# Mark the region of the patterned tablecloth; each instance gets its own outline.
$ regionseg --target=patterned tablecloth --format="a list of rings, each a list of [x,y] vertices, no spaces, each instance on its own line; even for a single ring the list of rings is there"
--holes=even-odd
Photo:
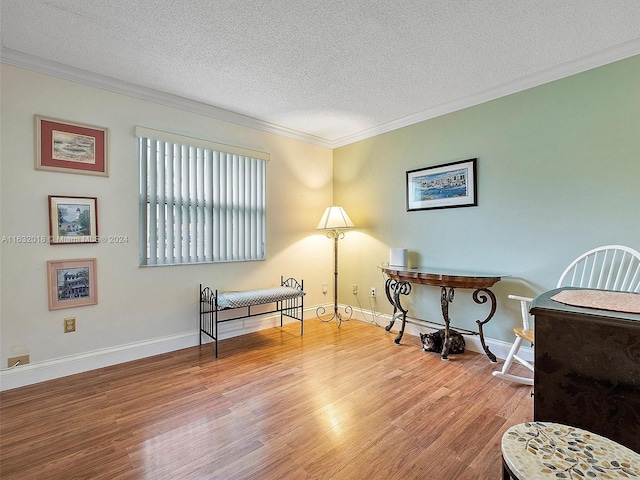
[[[551,297],[552,300],[569,305],[583,307],[622,312],[631,313],[640,313],[640,294],[636,293],[599,290],[564,290]]]
[[[523,480],[536,479],[640,479],[640,454],[606,438],[588,431],[560,424],[547,422],[530,422],[516,425],[508,429],[503,435],[501,445],[504,462],[518,478]]]

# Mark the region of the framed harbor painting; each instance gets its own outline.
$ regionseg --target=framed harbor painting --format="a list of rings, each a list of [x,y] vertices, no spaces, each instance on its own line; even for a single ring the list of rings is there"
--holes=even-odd
[[[108,150],[109,130],[106,128],[36,115],[36,150],[35,169],[42,170],[104,176],[108,176]]]
[[[54,310],[98,304],[97,293],[96,258],[87,259],[79,259],[47,261],[49,304],[49,310]]]
[[[60,244],[97,243],[98,239],[97,204],[97,197],[59,196],[49,195],[49,215],[50,241],[51,245]]]
[[[465,160],[412,170],[406,172],[406,197],[407,211],[473,206],[477,206],[477,158]]]

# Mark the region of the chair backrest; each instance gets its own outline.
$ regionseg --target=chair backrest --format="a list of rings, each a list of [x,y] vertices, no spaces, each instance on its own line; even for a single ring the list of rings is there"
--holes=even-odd
[[[567,286],[640,293],[640,252],[626,246],[614,245],[608,245],[593,249],[583,254],[571,263],[560,276],[557,287]]]

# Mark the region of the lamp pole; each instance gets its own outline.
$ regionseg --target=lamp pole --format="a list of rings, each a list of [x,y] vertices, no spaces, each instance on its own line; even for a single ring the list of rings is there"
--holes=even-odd
[[[323,306],[319,306],[316,311],[316,316],[322,321],[329,322],[336,318],[339,329],[342,322],[350,320],[354,311],[351,306],[346,306],[344,313],[349,316],[343,319],[342,315],[338,309],[338,243],[340,239],[344,238],[345,234],[337,229],[333,230],[328,230],[326,234],[327,238],[333,238],[334,242],[334,308],[332,316],[328,319],[324,319],[320,316],[326,312],[326,310]]]
[[[344,233],[340,232],[336,229],[327,233],[328,237],[333,236],[334,240],[334,315],[337,319],[338,323],[338,326],[340,326],[342,319],[340,314],[338,311],[338,246],[338,242],[340,238],[344,238]]]
[[[327,319],[326,322],[336,319],[339,328],[340,328],[342,321],[347,321],[351,319],[353,311],[351,306],[345,307],[345,314],[349,314],[347,318],[343,320],[342,314],[338,311],[338,246],[339,240],[344,238],[345,234],[337,229],[327,231],[327,238],[334,238],[334,312],[331,318]]]
[[[325,320],[320,316],[326,312],[325,306],[319,306],[316,311],[317,317],[322,321],[329,322],[335,318],[338,324],[338,328],[340,328],[342,321],[347,321],[351,318],[353,311],[351,306],[345,307],[345,314],[349,314],[347,318],[343,320],[342,316],[338,310],[338,242],[345,236],[344,232],[340,231],[340,228],[352,228],[353,224],[344,210],[340,206],[327,207],[317,229],[324,229],[327,231],[326,236],[334,239],[334,311],[331,317]]]

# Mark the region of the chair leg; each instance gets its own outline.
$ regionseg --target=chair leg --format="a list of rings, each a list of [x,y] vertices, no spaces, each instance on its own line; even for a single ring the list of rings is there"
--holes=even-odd
[[[493,376],[506,380],[527,385],[533,385],[533,379],[514,375],[508,373],[514,359],[518,361],[532,370],[532,366],[517,356],[517,354],[522,344],[523,339],[519,336],[516,336],[516,339],[509,352],[501,370],[492,372]]]
[[[521,346],[523,340],[520,336],[516,336],[516,339],[509,352],[502,369],[502,373],[507,373],[507,371],[510,367],[513,361],[513,357],[517,354]]]

